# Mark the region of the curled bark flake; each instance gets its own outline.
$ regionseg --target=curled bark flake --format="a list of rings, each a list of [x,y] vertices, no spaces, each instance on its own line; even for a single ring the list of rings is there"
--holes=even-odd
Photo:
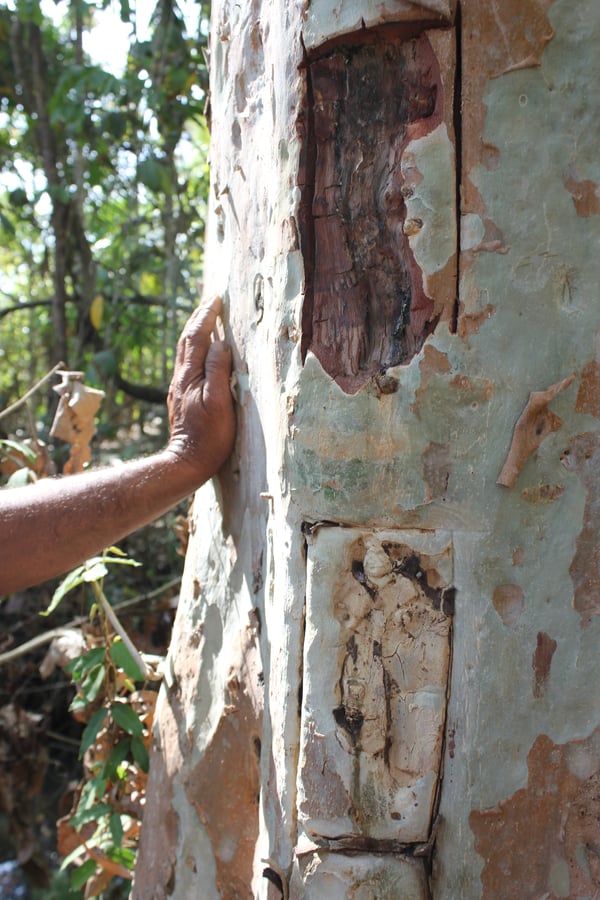
[[[508,487],[514,486],[526,463],[531,456],[539,447],[545,438],[551,433],[558,430],[562,424],[561,418],[548,409],[549,403],[555,398],[557,394],[566,389],[573,381],[576,376],[572,375],[542,391],[531,392],[526,406],[516,424],[509,453],[503,468],[497,480],[498,484]]]

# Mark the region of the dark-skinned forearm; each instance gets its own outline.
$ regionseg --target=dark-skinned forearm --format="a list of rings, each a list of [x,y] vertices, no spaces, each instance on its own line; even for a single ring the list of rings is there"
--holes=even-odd
[[[211,473],[208,469],[204,478],[197,466],[193,468],[183,463],[172,450],[167,449],[154,456],[125,463],[121,465],[57,479],[44,479],[33,486],[3,489],[0,493],[0,596],[59,575],[111,545],[138,528],[158,518],[178,502],[191,494]]]

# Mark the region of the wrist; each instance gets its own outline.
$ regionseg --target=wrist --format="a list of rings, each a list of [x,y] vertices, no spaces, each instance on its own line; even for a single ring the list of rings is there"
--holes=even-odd
[[[190,444],[190,442],[177,439],[171,439],[165,448],[160,452],[159,456],[165,469],[165,477],[172,479],[174,483],[180,484],[186,495],[191,493],[197,489],[214,474],[210,468],[203,459],[199,448]]]

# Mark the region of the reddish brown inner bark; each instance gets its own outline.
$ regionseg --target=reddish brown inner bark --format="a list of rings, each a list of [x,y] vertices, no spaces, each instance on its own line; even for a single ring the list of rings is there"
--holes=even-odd
[[[386,40],[362,46],[346,46],[308,64],[308,110],[305,139],[313,145],[305,153],[302,236],[307,270],[307,283],[303,321],[303,352],[312,351],[326,370],[347,393],[354,393],[369,377],[384,368],[410,361],[436,324],[433,300],[424,293],[420,271],[413,258],[403,229],[406,214],[400,165],[402,153],[409,139],[433,130],[441,120],[442,95],[439,67],[426,34],[417,38]]]

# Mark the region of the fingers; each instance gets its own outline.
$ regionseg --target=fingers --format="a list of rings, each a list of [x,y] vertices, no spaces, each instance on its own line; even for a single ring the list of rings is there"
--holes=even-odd
[[[188,320],[182,332],[177,345],[176,356],[176,366],[193,368],[193,377],[203,375],[205,361],[211,345],[211,336],[215,328],[222,307],[221,298],[217,296],[197,307]]]
[[[223,384],[229,393],[229,379],[231,374],[232,364],[232,356],[231,351],[228,345],[221,341],[215,341],[210,345],[205,362],[205,374],[208,381],[212,384]]]

